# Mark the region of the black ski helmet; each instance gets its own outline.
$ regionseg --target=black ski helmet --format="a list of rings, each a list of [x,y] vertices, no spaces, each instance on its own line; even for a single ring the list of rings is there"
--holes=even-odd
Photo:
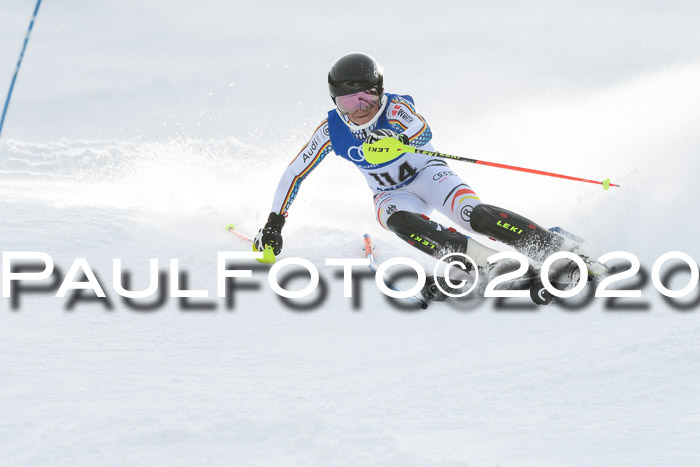
[[[363,53],[353,53],[344,56],[337,60],[331,68],[328,75],[328,80],[330,95],[334,102],[336,97],[352,94],[374,88],[376,88],[380,97],[383,93],[383,72],[381,68],[373,58]]]

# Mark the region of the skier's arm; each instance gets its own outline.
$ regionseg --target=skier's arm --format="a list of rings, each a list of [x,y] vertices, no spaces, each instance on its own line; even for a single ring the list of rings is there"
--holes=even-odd
[[[332,149],[331,147],[327,120],[324,120],[314,133],[311,139],[296,156],[285,170],[278,184],[267,223],[258,232],[254,238],[253,243],[253,251],[263,251],[267,245],[271,247],[275,256],[280,254],[283,243],[281,232],[285,222],[286,213],[297,194],[300,186],[305,177],[319,164]]]
[[[409,101],[397,95],[388,105],[387,115],[390,125],[398,132],[407,136],[411,146],[418,147],[422,147],[429,143],[432,138],[432,133],[430,128],[426,121],[420,114],[416,112],[414,105]]]
[[[321,124],[315,131],[309,142],[305,145],[285,170],[280,180],[274,196],[271,212],[277,213],[285,215],[295,198],[302,183],[305,178],[326,156],[332,150],[330,139],[327,120],[324,120]]]

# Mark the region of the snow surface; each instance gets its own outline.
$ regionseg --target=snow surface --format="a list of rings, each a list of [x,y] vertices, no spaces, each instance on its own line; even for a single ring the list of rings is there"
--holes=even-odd
[[[601,298],[575,311],[558,306],[504,310],[491,301],[433,305],[426,311],[396,309],[364,276],[358,308],[342,296],[342,280],[323,264],[326,258],[362,258],[362,233],[372,233],[379,261],[403,255],[433,266],[375,224],[370,194],[353,167],[331,156],[306,180],[285,227],[285,257],[304,257],[317,265],[329,289],[321,305],[298,311],[282,304],[259,269],[234,296],[233,308],[215,297],[217,251],[246,251],[248,246],[223,229],[229,221],[251,234],[264,223],[278,177],[329,108],[324,75],[336,57],[358,49],[373,54],[384,66],[388,90],[411,93],[433,129],[438,150],[622,184],[606,192],[595,186],[451,163],[483,200],[519,212],[544,225],[559,225],[586,238],[597,254],[623,249],[638,255],[646,272],[665,251],[682,251],[699,260],[697,209],[700,137],[699,7],[696,2],[424,2],[329,4],[325,2],[103,2],[43,3],[0,142],[0,238],[3,251],[45,251],[65,275],[75,257],[88,259],[111,303],[63,300],[45,292],[21,294],[18,310],[7,298],[0,299],[0,465],[335,465],[550,466],[573,465],[688,466],[700,464],[700,362],[698,289],[680,303],[692,303],[687,311],[671,307],[648,282],[629,310],[614,310]],[[167,271],[169,258],[178,258],[189,288],[209,290],[210,298],[189,301],[212,308],[192,310],[173,298],[149,312],[130,309],[112,288],[112,258],[121,258],[136,287],[146,287],[149,257]],[[34,2],[4,0],[0,6],[0,87],[9,83]],[[672,283],[680,289],[688,277],[680,274]]]

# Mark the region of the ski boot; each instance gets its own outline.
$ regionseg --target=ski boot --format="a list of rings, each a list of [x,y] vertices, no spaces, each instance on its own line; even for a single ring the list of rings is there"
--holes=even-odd
[[[463,286],[453,287],[448,284],[444,276],[438,276],[436,281],[434,276],[428,276],[426,280],[425,284],[421,291],[421,295],[427,300],[431,301],[442,302],[450,299],[459,301],[464,300],[469,300],[483,297],[483,291],[486,287],[485,283],[478,283],[476,287],[466,295],[466,292],[472,287],[473,283],[467,283]]]

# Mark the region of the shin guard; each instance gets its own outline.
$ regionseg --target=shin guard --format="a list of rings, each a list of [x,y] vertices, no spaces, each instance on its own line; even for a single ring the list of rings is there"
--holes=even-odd
[[[436,258],[440,258],[449,253],[456,252],[465,253],[467,249],[468,237],[452,228],[447,228],[431,220],[427,216],[407,211],[397,211],[388,218],[386,226],[402,239],[422,251]]]
[[[560,250],[564,242],[564,238],[549,231],[529,220],[515,213],[492,205],[480,204],[474,208],[470,220],[470,225],[475,232],[485,235],[509,245],[536,261],[544,261],[549,255]]]

